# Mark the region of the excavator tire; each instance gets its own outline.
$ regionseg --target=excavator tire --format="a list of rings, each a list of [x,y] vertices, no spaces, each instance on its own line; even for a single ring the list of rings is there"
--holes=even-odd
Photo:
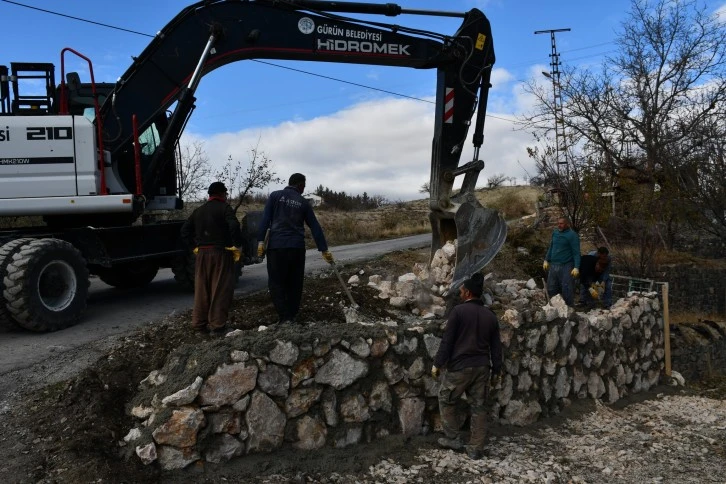
[[[138,263],[131,263],[102,269],[98,271],[98,277],[105,283],[119,289],[128,289],[142,287],[150,283],[156,276],[160,267],[152,262],[140,262]]]
[[[7,267],[11,260],[12,254],[19,250],[24,243],[34,240],[30,238],[20,238],[8,241],[0,247],[0,328],[11,330],[19,329],[20,327],[15,321],[7,307],[7,302],[4,297],[3,292],[5,287],[4,280],[7,271]]]
[[[3,294],[7,303],[7,308],[17,323],[24,328],[36,332],[47,332],[59,330],[70,326],[78,322],[86,307],[89,285],[88,271],[82,254],[68,242],[57,239],[37,239],[23,244],[10,258]]]

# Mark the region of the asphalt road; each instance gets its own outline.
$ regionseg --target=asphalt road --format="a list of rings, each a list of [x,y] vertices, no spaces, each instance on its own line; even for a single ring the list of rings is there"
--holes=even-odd
[[[170,315],[191,308],[194,299],[190,293],[182,291],[173,279],[171,271],[167,269],[160,272],[150,284],[142,288],[127,290],[119,290],[108,286],[97,279],[92,280],[87,310],[83,319],[78,325],[52,333],[34,333],[21,331],[0,333],[0,416],[7,395],[21,388],[33,387],[65,379],[91,364],[121,337],[139,327],[157,322]],[[390,252],[403,249],[424,247],[430,244],[431,238],[430,233],[415,236],[369,243],[332,247],[332,251],[337,261],[343,264],[369,259]],[[264,263],[246,266],[235,293],[242,295],[264,290],[267,283],[266,267]],[[307,250],[306,272],[315,272],[328,267],[317,250]]]

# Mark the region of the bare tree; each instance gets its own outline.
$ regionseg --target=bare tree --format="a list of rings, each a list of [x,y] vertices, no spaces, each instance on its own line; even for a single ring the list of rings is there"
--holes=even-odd
[[[207,154],[204,150],[204,144],[200,141],[192,141],[194,142],[180,144],[179,151],[179,165],[177,171],[179,196],[183,199],[199,197],[207,187],[209,183],[211,172],[211,168]]]
[[[256,146],[250,149],[248,159],[246,163],[241,160],[234,160],[230,154],[228,160],[221,170],[216,175],[217,179],[224,182],[227,186],[230,196],[230,201],[236,213],[252,190],[264,188],[271,183],[278,183],[283,182],[272,169],[272,162],[263,151],[259,150],[259,138]]]
[[[424,182],[419,189],[419,193],[430,193],[430,182],[426,181],[428,182]]]
[[[504,184],[508,179],[505,174],[500,173],[491,176],[487,179],[487,183],[489,188],[497,188],[504,185]]]
[[[584,148],[606,154],[609,162],[617,167],[630,166],[642,171],[658,184],[666,174],[664,168],[676,167],[680,160],[671,156],[681,145],[690,143],[690,137],[710,115],[723,108],[726,97],[726,26],[695,0],[632,0],[631,12],[623,25],[621,34],[616,37],[617,54],[606,59],[599,72],[588,70],[566,70],[561,79],[564,119],[571,144],[581,144]],[[527,120],[530,126],[539,130],[554,130],[554,113],[551,92],[532,81],[527,89],[538,99],[538,108]]]
[[[639,198],[631,200],[632,208],[630,216],[636,224],[653,223],[659,239],[670,247],[682,224],[695,218],[716,233],[724,234],[718,214],[723,214],[724,186],[718,183],[724,176],[708,176],[723,168],[714,141],[724,138],[723,122],[726,104],[726,25],[697,0],[632,0],[630,13],[616,39],[617,53],[605,60],[599,69],[565,69],[559,83],[564,116],[558,122],[565,123],[567,146],[581,157],[595,160],[600,171],[615,179],[624,170],[637,172],[640,180],[638,187]],[[525,121],[531,129],[542,137],[552,132],[555,126],[553,96],[547,86],[531,81],[526,89],[537,98],[537,108]]]

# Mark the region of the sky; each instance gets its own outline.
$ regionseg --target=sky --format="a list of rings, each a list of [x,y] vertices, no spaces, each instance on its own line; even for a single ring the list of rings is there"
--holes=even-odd
[[[256,147],[271,160],[274,172],[285,181],[293,172],[305,173],[309,190],[320,185],[350,194],[378,195],[394,201],[425,198],[418,190],[429,179],[434,113],[435,70],[308,62],[246,60],[225,66],[203,77],[196,94],[196,107],[183,136],[183,143],[201,141],[215,171],[230,157],[247,162],[250,149]],[[485,187],[487,178],[502,174],[520,183],[537,174],[525,148],[536,144],[531,134],[520,129],[516,119],[532,110],[533,101],[521,87],[529,79],[548,84],[541,71],[549,71],[550,34],[534,35],[535,30],[572,29],[555,35],[563,67],[597,65],[608,55],[614,53],[617,31],[629,12],[630,0],[591,1],[573,0],[404,0],[396,2],[405,9],[463,12],[479,7],[491,21],[496,56],[480,158],[486,163],[477,185]],[[131,66],[131,58],[142,52],[153,36],[190,2],[150,0],[99,1],[0,0],[0,16],[6,41],[0,55],[0,66],[15,62],[50,62],[56,64],[56,80],[60,78],[60,50],[69,46],[92,60],[96,82],[113,82]],[[431,30],[443,34],[453,34],[462,22],[456,18],[404,14],[397,17],[376,17],[378,21]],[[704,1],[709,11],[726,13],[726,0]],[[78,70],[84,83],[85,65],[70,59],[67,70]],[[460,162],[464,163],[474,156],[469,142]],[[88,23],[78,18],[109,25],[120,29]],[[269,185],[268,190],[280,189],[284,184]]]

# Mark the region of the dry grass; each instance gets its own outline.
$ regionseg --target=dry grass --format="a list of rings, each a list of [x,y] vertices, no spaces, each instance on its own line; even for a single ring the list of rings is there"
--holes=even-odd
[[[709,313],[689,311],[671,311],[669,316],[671,324],[692,323],[708,320],[713,321],[723,321],[725,316],[715,313]]]

